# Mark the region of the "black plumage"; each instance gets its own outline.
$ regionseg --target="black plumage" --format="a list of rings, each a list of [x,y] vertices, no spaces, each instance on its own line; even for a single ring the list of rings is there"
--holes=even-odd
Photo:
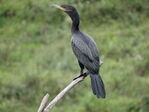
[[[74,53],[77,58],[81,69],[80,74],[83,75],[83,71],[84,67],[89,71],[91,80],[91,84],[93,92],[98,98],[105,98],[106,94],[105,91],[104,84],[100,75],[99,74],[99,70],[100,66],[99,64],[100,62],[98,50],[96,44],[92,38],[87,35],[83,33],[79,30],[79,16],[77,10],[72,6],[67,5],[63,5],[59,6],[60,5],[53,5],[57,8],[62,10],[68,14],[72,20],[72,26],[71,30],[72,34],[72,39],[71,41],[72,49]]]

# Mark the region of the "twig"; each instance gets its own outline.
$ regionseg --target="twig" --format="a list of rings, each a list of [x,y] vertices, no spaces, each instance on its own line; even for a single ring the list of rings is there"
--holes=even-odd
[[[44,108],[45,108],[48,101],[49,96],[48,92],[43,98],[39,107],[38,112],[43,112]]]

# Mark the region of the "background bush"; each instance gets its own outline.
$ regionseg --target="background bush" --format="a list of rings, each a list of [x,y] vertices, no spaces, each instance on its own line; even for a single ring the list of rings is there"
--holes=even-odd
[[[149,84],[149,51],[148,53],[149,45],[148,37],[149,33],[149,0],[78,0],[80,1],[72,0],[61,1],[57,0],[0,0],[0,111],[14,112],[23,112],[28,111],[32,112],[36,111],[43,95],[48,92],[51,99],[63,89],[79,72],[79,67],[75,57],[72,52],[70,45],[71,36],[70,29],[71,21],[68,16],[62,12],[49,6],[51,4],[69,4],[73,5],[77,8],[80,15],[81,21],[80,29],[93,37],[99,47],[101,59],[104,63],[100,71],[106,86],[107,96],[106,100],[98,99],[92,94],[90,86],[90,79],[88,78],[71,91],[69,93],[53,110],[55,112],[69,112],[73,110],[75,112],[100,112],[98,111],[107,112],[149,112],[149,88],[148,90]]]

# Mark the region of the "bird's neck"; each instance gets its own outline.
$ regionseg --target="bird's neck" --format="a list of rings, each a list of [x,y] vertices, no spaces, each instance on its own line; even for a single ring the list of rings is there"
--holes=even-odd
[[[75,19],[77,20],[73,20],[72,25],[71,32],[73,33],[79,31],[79,20]]]
[[[77,12],[76,11],[70,16],[72,20],[72,25],[71,30],[72,34],[79,31],[79,24],[80,20],[79,22],[79,16]]]

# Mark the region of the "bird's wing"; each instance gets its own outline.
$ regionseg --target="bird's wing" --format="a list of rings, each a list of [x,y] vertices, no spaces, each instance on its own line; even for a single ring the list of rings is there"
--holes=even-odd
[[[79,39],[76,39],[72,40],[72,47],[73,51],[77,57],[77,58],[81,59],[84,58],[88,58],[90,62],[91,60],[91,63],[94,59],[94,56],[93,58],[92,53],[89,47],[88,46],[83,40]]]
[[[95,59],[98,61],[100,61],[99,58],[99,54],[96,43],[95,42],[90,36],[84,34],[88,42],[88,46],[91,50],[92,55],[94,58]]]

